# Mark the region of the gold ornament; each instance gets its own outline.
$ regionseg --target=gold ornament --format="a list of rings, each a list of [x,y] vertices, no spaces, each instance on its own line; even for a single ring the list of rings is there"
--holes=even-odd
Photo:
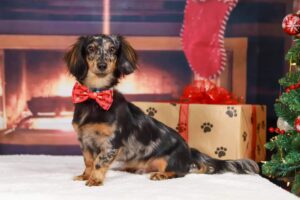
[[[293,72],[297,71],[297,63],[293,62],[292,59],[290,59],[289,64],[289,72]]]

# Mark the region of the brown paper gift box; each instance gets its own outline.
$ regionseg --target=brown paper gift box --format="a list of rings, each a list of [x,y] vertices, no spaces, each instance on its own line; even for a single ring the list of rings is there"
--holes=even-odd
[[[170,127],[180,132],[185,130],[188,126],[188,143],[190,147],[194,147],[211,156],[220,159],[232,159],[249,158],[259,161],[265,160],[265,150],[264,145],[266,141],[266,106],[260,105],[217,105],[195,104],[188,104],[188,119],[187,124],[183,123],[179,124],[180,110],[181,104],[170,103],[138,102],[134,102],[134,104],[141,108],[145,113],[164,123]]]

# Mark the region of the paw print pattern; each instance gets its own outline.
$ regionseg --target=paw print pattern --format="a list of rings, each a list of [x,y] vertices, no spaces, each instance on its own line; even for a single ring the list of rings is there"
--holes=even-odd
[[[261,149],[259,145],[257,145],[257,152],[259,156],[261,152]]]
[[[157,112],[157,110],[155,108],[151,107],[149,107],[146,111],[148,115],[149,116],[154,117]]]
[[[235,108],[231,106],[232,107],[228,106],[227,109],[226,113],[230,118],[235,117],[237,117],[237,110]]]
[[[220,146],[222,147],[218,147],[215,152],[216,156],[217,154],[219,158],[220,158],[226,155],[227,148]]]
[[[187,130],[187,124],[185,123],[178,123],[177,128],[176,126],[176,130],[180,133],[181,133]]]
[[[257,125],[256,129],[258,133],[260,130],[260,124],[257,124]]]
[[[244,143],[245,142],[247,138],[247,133],[245,132],[244,131],[242,136],[243,138]]]
[[[212,124],[208,122],[204,122],[201,126],[201,130],[202,129],[204,133],[211,132],[213,127],[213,125]]]
[[[264,131],[266,127],[266,125],[265,121],[262,121],[261,123],[261,127]]]

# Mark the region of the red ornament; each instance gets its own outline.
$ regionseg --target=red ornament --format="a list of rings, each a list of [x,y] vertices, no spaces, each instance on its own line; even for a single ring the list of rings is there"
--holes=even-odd
[[[274,133],[274,131],[275,131],[273,127],[270,127],[269,130],[270,133]]]
[[[280,129],[279,128],[275,128],[275,132],[278,133],[280,133]]]
[[[300,133],[300,116],[299,116],[295,119],[294,123],[294,127],[297,132]]]
[[[300,83],[296,83],[296,84],[289,86],[288,89],[292,90],[299,89],[300,87]]]
[[[286,93],[290,93],[290,89],[288,87],[285,91]]]
[[[282,23],[282,27],[285,32],[290,35],[298,35],[296,34],[300,33],[300,17],[298,15],[294,14],[290,14],[288,15],[284,18]]]
[[[292,90],[296,89],[296,86],[295,85],[291,85],[289,88]]]
[[[281,135],[285,134],[285,131],[284,130],[280,130],[280,134],[283,134]]]

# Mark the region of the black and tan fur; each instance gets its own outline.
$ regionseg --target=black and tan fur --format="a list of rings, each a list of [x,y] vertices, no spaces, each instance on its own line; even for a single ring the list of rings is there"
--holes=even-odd
[[[127,171],[139,173],[147,173],[152,172],[150,179],[155,180],[159,180],[185,176],[188,172],[209,173],[211,174],[216,173],[231,172],[240,173],[258,173],[258,166],[254,161],[248,160],[228,160],[224,161],[211,158],[195,149],[190,149],[185,142],[177,132],[164,124],[149,116],[144,114],[140,109],[131,103],[126,101],[123,95],[114,89],[113,103],[108,111],[103,110],[94,100],[90,99],[81,103],[75,104],[75,110],[73,120],[73,125],[76,132],[77,132],[83,154],[86,168],[83,174],[74,178],[76,180],[87,180],[86,184],[89,186],[101,185],[105,179],[105,175],[111,164],[116,160],[123,163],[122,169]],[[112,35],[96,35],[94,36],[84,36],[79,38],[70,51],[66,53],[65,58],[69,71],[77,80],[80,83],[86,86],[91,90],[98,90],[113,89],[117,84],[120,78],[135,71],[137,67],[137,55],[135,51],[123,37]]]

